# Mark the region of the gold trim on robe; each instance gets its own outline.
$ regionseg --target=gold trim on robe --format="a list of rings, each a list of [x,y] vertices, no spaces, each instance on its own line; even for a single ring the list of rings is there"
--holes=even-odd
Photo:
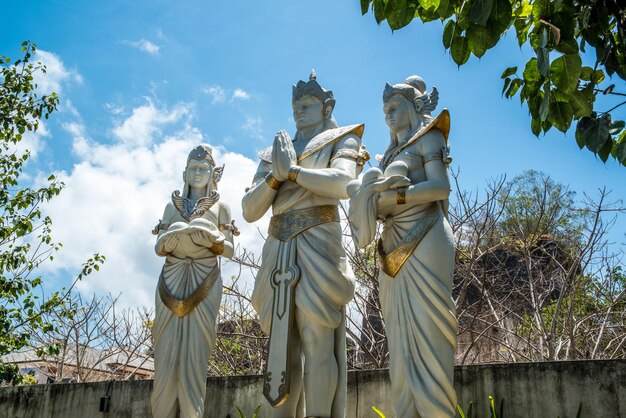
[[[364,124],[357,124],[355,125],[350,125],[323,131],[308,141],[294,141],[294,147],[298,156],[297,161],[299,162],[327,146],[335,143],[343,137],[349,134],[354,134],[361,138],[364,131]],[[272,146],[271,146],[259,152],[258,155],[260,159],[268,163],[272,163]]]
[[[297,210],[282,214],[273,216],[270,220],[268,231],[270,235],[284,242],[293,238],[308,229],[329,222],[339,222],[340,218],[337,206],[331,205],[318,206]]]
[[[416,134],[403,144],[394,149],[383,161],[383,169],[387,167],[387,165],[395,159],[395,157],[408,147],[421,139],[427,133],[433,129],[439,129],[442,133],[447,145],[450,127],[450,115],[448,109],[443,109],[439,115],[425,126],[420,129]]]
[[[180,318],[184,317],[192,311],[198,304],[204,300],[220,275],[220,269],[218,263],[211,271],[200,285],[195,289],[193,293],[186,298],[182,299],[177,299],[167,288],[162,270],[159,278],[158,289],[160,298],[164,305],[173,313]],[[182,260],[179,262],[187,262],[187,260]],[[188,270],[185,274],[189,274]]]
[[[437,203],[432,203],[426,211],[425,215],[415,224],[393,250],[386,254],[383,249],[383,244],[381,239],[378,240],[377,247],[380,257],[379,262],[380,268],[388,275],[395,278],[402,267],[411,256],[419,244],[422,240],[435,224],[439,217],[439,211]]]

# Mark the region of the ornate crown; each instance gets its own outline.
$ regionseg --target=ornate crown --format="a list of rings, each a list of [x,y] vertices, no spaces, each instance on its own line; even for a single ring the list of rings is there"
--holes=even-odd
[[[187,160],[187,164],[191,159],[200,160],[208,160],[211,166],[215,166],[215,162],[212,155],[212,149],[209,145],[201,144],[194,148],[189,154]]]
[[[439,97],[438,90],[434,87],[430,94],[426,92],[426,85],[423,79],[417,76],[412,76],[407,78],[404,82],[393,86],[388,83],[386,83],[383,94],[383,101],[386,102],[395,95],[401,95],[414,105],[414,107],[418,114],[422,114],[429,115],[437,106]]]
[[[308,82],[301,80],[295,85],[292,88],[292,102],[304,96],[310,96],[318,98],[323,103],[324,107],[330,106],[334,109],[335,102],[332,90],[325,90],[316,80],[316,74],[314,70],[312,70]]]

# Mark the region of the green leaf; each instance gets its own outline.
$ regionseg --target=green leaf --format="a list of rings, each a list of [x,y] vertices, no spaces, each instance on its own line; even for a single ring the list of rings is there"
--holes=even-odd
[[[388,0],[386,8],[386,18],[389,25],[392,30],[397,30],[409,24],[413,19],[417,5],[413,2],[409,2],[408,0]]]
[[[572,55],[564,55],[554,60],[550,66],[550,76],[553,84],[560,90],[564,92],[571,92],[575,90],[578,84],[578,82],[582,69],[582,62],[581,57],[577,54]]]
[[[518,44],[520,47],[525,44],[528,39],[528,32],[531,24],[524,19],[517,18],[514,22],[514,26],[516,30],[517,40],[518,38]]]
[[[386,1],[382,0],[373,0],[373,4],[374,16],[377,23],[380,24],[385,18],[385,11]]]
[[[471,22],[477,25],[484,26],[487,22],[490,16],[494,1],[495,0],[472,0],[472,4],[470,9],[469,16]]]
[[[587,66],[583,66],[581,70],[581,72],[580,79],[586,81],[590,81],[593,73],[593,68]]]
[[[518,78],[515,78],[512,82],[507,92],[506,93],[506,97],[509,98],[513,97],[517,92],[522,85],[524,81]]]
[[[549,56],[549,52],[547,48],[542,47],[535,50],[537,57],[537,66],[541,74],[546,77],[548,76],[550,65]]]
[[[548,119],[547,118],[549,112],[550,98],[550,91],[544,92],[543,98],[539,111],[539,117],[541,122],[543,122]]]
[[[574,111],[574,117],[579,118],[586,116],[590,116],[593,110],[594,96],[592,85],[588,87],[582,90],[576,90],[571,93],[569,101]]]
[[[613,156],[622,164],[626,166],[626,131],[622,131],[622,132],[617,142],[613,148]]]
[[[590,81],[596,85],[600,83],[605,79],[605,75],[603,71],[601,70],[597,70],[593,72],[590,78]]]
[[[540,19],[550,20],[550,0],[536,0],[533,2],[532,11],[533,21],[535,24],[539,24]]]
[[[510,76],[515,74],[517,71],[517,66],[513,67],[510,67],[508,68],[502,73],[501,78],[504,79]]]
[[[509,0],[494,0],[490,16],[487,22],[487,28],[491,36],[496,41],[489,47],[495,46],[501,36],[508,28],[513,20],[512,13],[512,8]]]
[[[469,47],[472,53],[479,58],[483,56],[489,47],[490,43],[489,35],[487,30],[485,27],[474,24],[471,24],[466,33],[467,38],[469,43]]]
[[[503,96],[505,92],[508,88],[511,82],[511,79],[507,77],[504,81],[504,85],[502,90],[502,94]]]
[[[575,39],[570,39],[566,41],[562,41],[554,48],[558,51],[565,54],[578,54],[579,50],[578,44]]]
[[[425,9],[428,10],[435,11],[439,8],[440,4],[440,0],[419,0],[419,4]]]
[[[469,58],[470,54],[470,50],[468,41],[465,36],[459,36],[454,38],[453,38],[450,49],[452,57],[454,61],[458,66],[465,64]]]
[[[369,10],[370,5],[372,2],[372,0],[360,0],[361,8],[362,15],[366,15]]]
[[[604,146],[602,147],[598,153],[598,155],[605,164],[613,148],[613,141],[609,139],[609,140],[605,142]]]
[[[576,133],[577,142],[582,142],[591,152],[598,153],[603,148],[606,142],[611,140],[609,132],[610,117],[603,115],[599,118],[591,117],[583,117],[577,122]]]
[[[612,135],[616,135],[620,133],[624,128],[625,126],[625,122],[620,120],[621,121],[615,121],[610,124],[609,129],[609,133]]]
[[[455,21],[453,20],[449,20],[446,24],[444,28],[443,35],[443,43],[445,48],[448,49],[450,48],[452,41],[452,39],[456,36],[457,32],[457,26]]]
[[[547,114],[547,121],[549,122],[560,131],[565,133],[569,128],[572,122],[574,112],[571,105],[567,102],[555,100],[550,101],[548,116]]]
[[[535,83],[539,84],[542,80],[541,72],[540,74],[537,63],[538,62],[536,58],[531,58],[527,63],[524,70],[523,75],[524,81],[527,83]]]
[[[454,7],[450,7],[450,0],[440,0],[440,2],[439,6],[436,11],[439,16],[440,21],[444,21],[449,18],[454,14]]]
[[[379,409],[374,406],[372,406],[372,409],[377,413],[379,417],[384,418],[385,418],[385,416]]]

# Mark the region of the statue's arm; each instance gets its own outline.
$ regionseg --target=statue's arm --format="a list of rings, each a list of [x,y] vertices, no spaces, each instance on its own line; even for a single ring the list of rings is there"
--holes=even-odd
[[[274,200],[278,190],[273,189],[265,179],[271,172],[271,166],[268,162],[261,161],[253,180],[253,184],[243,197],[242,202],[243,216],[246,221],[250,223],[257,221],[268,211]]]
[[[169,247],[175,243],[165,241],[172,241],[174,238],[168,240],[168,237],[163,237],[163,234],[167,231],[164,229],[159,229],[155,246],[155,251],[158,256],[165,256],[174,249]],[[164,225],[169,225],[173,217],[174,211],[176,210],[174,206],[171,202],[167,202],[169,203],[166,205],[162,219],[160,223]]]
[[[320,196],[331,197],[343,199],[348,198],[347,189],[347,184],[352,180],[356,178],[356,166],[360,144],[360,140],[355,134],[350,134],[343,138],[335,144],[329,168],[300,168],[297,177],[297,184]]]
[[[225,235],[224,246],[224,250],[221,256],[231,259],[234,253],[233,233],[230,229],[225,229],[221,232]],[[232,225],[232,218],[230,209],[228,205],[224,203],[220,203],[218,221],[220,225]]]
[[[450,193],[450,184],[446,165],[443,160],[442,150],[445,149],[446,145],[443,135],[438,129],[433,129],[422,138],[416,145],[416,153],[420,155],[424,160],[424,168],[426,176],[426,180],[410,186],[405,190],[405,196],[406,204],[410,206],[432,202],[447,199]],[[397,196],[398,192],[395,190],[389,190],[381,193],[378,202],[379,208],[384,207],[392,207],[397,205]]]

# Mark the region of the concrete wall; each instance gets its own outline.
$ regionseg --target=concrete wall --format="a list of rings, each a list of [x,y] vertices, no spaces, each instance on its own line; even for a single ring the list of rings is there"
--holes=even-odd
[[[579,402],[583,403],[583,418],[626,418],[626,360],[612,361],[591,361],[468,366],[458,367],[455,371],[455,384],[460,403],[465,410],[469,401],[474,401],[474,418],[489,417],[488,395],[493,395],[499,403],[504,398],[504,418],[557,418],[575,418]],[[152,381],[131,382],[100,382],[96,383],[40,385],[0,389],[0,417],[15,418],[102,418],[151,417],[149,399]],[[235,406],[239,406],[249,418],[258,403],[263,403],[260,418],[268,417],[269,407],[263,401],[260,376],[209,378],[207,382],[207,393],[205,417],[217,418],[238,417]],[[389,378],[387,370],[349,372],[347,418],[377,417],[370,407],[376,406],[390,417],[394,417],[392,403],[389,397]],[[105,395],[110,384],[110,409],[108,413],[99,412],[100,398]]]

